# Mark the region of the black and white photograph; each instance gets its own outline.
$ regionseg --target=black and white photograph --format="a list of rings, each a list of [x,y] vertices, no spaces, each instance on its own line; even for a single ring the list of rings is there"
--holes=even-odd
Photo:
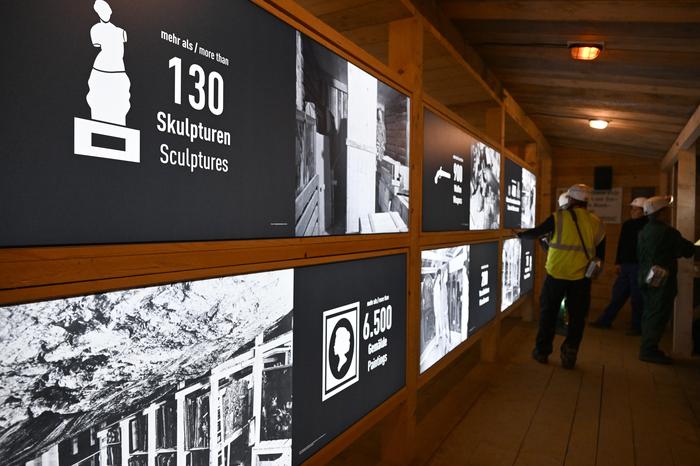
[[[521,240],[517,238],[510,238],[503,241],[502,256],[501,298],[501,311],[505,311],[509,307],[521,297],[521,278],[522,270],[521,266],[522,258],[522,253]]]
[[[102,466],[127,466],[292,465],[292,316],[294,285],[293,269],[204,280],[97,294],[0,308],[0,429],[0,457],[3,465]]]
[[[524,167],[522,170],[522,183],[521,206],[521,228],[534,228],[536,224],[536,176]]]
[[[470,245],[469,278],[470,282],[469,293],[469,319],[468,332],[470,336],[496,317],[498,312],[497,306],[499,290],[499,268],[498,242],[489,242]]]
[[[500,153],[491,147],[481,142],[477,142],[471,146],[471,178],[470,185],[469,230],[489,230],[498,229],[500,225]]]
[[[520,239],[522,255],[521,264],[522,269],[521,278],[521,296],[533,290],[534,286],[534,278],[535,274],[534,270],[535,250],[535,239]]]
[[[470,245],[422,251],[421,288],[421,328],[420,351],[420,373],[424,372],[458,345],[467,339],[469,323],[469,269]]]
[[[408,231],[409,192],[408,147],[408,119],[409,101],[407,97],[301,33],[296,32],[296,161],[295,236],[312,236],[365,233],[391,233]]]

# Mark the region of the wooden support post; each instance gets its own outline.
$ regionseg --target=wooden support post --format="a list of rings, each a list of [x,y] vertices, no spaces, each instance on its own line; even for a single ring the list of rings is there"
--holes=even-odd
[[[526,299],[521,306],[521,312],[520,310],[521,319],[525,322],[531,322],[534,320],[535,310],[535,305],[534,296],[532,295]]]
[[[485,329],[480,343],[481,345],[481,357],[482,361],[492,363],[497,361],[498,358],[500,337],[501,321],[496,319],[489,328]]]
[[[524,145],[524,158],[526,162],[530,165],[530,169],[536,171],[537,159],[538,152],[536,143],[529,143]]]
[[[553,205],[552,200],[553,191],[552,182],[552,159],[548,157],[540,157],[537,185],[538,196],[537,203],[537,222],[543,222],[552,212]],[[538,317],[538,305],[545,276],[545,265],[546,255],[541,248],[536,247],[536,259],[534,295],[533,312],[533,317]]]
[[[423,124],[423,24],[417,17],[394,21],[389,26],[389,65],[392,70],[402,76],[405,86],[411,91],[409,156],[411,197],[410,202],[409,232],[410,242],[409,246],[407,326],[406,375],[407,400],[382,424],[381,439],[381,454],[383,463],[399,465],[409,464],[415,456],[416,414],[419,369],[420,313],[420,284],[421,260],[420,243],[422,202]]]
[[[696,163],[697,157],[696,146],[692,145],[689,149],[681,149],[678,153],[677,188],[676,210],[677,218],[676,226],[684,238],[694,241],[697,239],[695,229],[696,203]],[[674,311],[673,328],[673,353],[682,357],[690,357],[693,349],[692,333],[693,311],[693,284],[694,278],[693,259],[679,259],[678,284],[678,294]]]
[[[504,118],[505,114],[502,106],[499,106],[486,109],[486,134],[500,144],[499,150],[500,152],[504,142]]]
[[[540,173],[538,169],[538,151],[536,143],[527,143],[524,148],[524,157],[529,166],[529,169],[535,173],[540,181],[538,188],[538,191],[542,189]],[[528,322],[534,321],[535,305],[534,297],[530,296],[527,300],[521,307],[521,312],[520,314],[523,321]],[[540,263],[541,259],[541,255],[538,249],[535,250],[534,272],[536,277],[541,276],[543,268]],[[536,213],[536,220],[540,217]]]
[[[409,413],[407,403],[403,403],[395,409],[393,413],[388,415],[382,422],[381,433],[381,450],[382,464],[396,466],[401,466],[407,464],[411,449],[408,448],[407,439],[409,433],[415,430],[415,420],[411,417],[415,411]]]
[[[420,21],[416,18],[408,18],[402,20],[394,21],[389,24],[389,44],[388,57],[389,67],[402,77],[407,88],[414,91],[422,90],[422,76],[423,68],[422,64],[423,44],[423,29]]]

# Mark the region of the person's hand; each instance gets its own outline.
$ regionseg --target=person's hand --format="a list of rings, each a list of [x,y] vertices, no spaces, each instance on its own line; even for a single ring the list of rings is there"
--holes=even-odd
[[[621,266],[618,264],[616,264],[614,270],[615,274],[618,275],[621,273]]]

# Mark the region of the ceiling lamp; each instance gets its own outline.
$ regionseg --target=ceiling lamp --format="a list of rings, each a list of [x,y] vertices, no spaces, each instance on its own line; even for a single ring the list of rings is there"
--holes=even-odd
[[[605,120],[592,119],[594,120],[589,120],[589,126],[594,129],[598,129],[600,130],[608,128],[609,122]]]
[[[578,60],[589,61],[594,60],[599,57],[603,49],[603,43],[583,43],[569,42],[568,45],[571,55],[572,59]]]

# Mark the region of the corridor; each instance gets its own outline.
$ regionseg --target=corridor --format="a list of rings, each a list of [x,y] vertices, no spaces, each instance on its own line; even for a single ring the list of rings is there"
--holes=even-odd
[[[558,355],[546,366],[535,363],[529,356],[536,329],[535,324],[516,323],[504,338],[510,341],[504,347],[514,349],[502,355],[499,364],[479,364],[467,377],[478,387],[467,414],[445,440],[430,462],[431,466],[464,465],[529,465],[536,466],[563,465],[569,466],[700,465],[700,360],[682,361],[672,366],[661,366],[640,362],[637,358],[638,338],[625,336],[621,329],[603,330],[587,328],[576,371],[565,371],[559,367]]]

